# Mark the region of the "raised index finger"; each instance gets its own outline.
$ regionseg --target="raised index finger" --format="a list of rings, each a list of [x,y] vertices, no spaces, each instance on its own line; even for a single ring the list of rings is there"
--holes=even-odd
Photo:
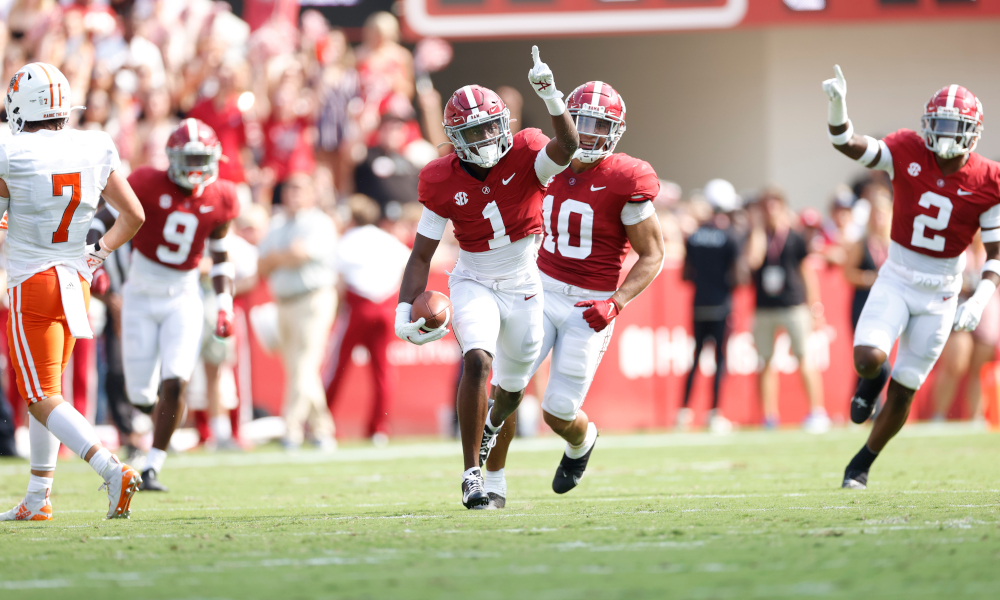
[[[845,81],[845,78],[839,65],[835,65],[834,67],[835,73],[836,78],[841,82]]]
[[[532,57],[535,65],[537,65],[541,62],[539,52],[537,45],[533,45],[532,48]]]

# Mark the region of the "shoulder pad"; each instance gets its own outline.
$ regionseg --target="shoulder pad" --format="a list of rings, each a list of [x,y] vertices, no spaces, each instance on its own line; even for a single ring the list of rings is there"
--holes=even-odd
[[[540,129],[534,128],[525,128],[515,134],[512,149],[515,150],[525,147],[537,152],[543,148],[548,144],[549,139]]]
[[[610,167],[614,170],[613,181],[613,190],[618,194],[629,197],[628,200],[652,200],[659,191],[659,181],[655,172],[649,163],[622,153],[618,153],[609,157],[615,161]],[[631,198],[640,195],[644,198]]]
[[[419,174],[419,180],[431,183],[439,183],[448,179],[452,174],[454,167],[454,161],[458,160],[457,156],[453,153],[444,157],[440,157],[433,160],[422,168]]]

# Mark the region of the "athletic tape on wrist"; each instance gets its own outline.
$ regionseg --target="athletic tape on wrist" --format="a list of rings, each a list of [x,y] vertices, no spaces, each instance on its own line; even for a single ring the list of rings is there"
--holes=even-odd
[[[227,236],[223,238],[209,238],[208,243],[208,247],[210,251],[220,253],[228,252],[230,249],[230,240]]]
[[[221,277],[227,277],[230,279],[235,280],[236,271],[234,263],[228,262],[214,263],[210,270],[210,278]]]
[[[847,122],[847,128],[842,134],[834,134],[828,131],[828,136],[831,142],[836,146],[841,146],[847,144],[852,138],[854,134],[853,123],[849,119]]]
[[[561,94],[558,97],[550,98],[544,100],[547,108],[551,116],[561,116],[566,110],[566,106]]]
[[[994,229],[982,230],[981,235],[981,241],[984,243],[989,243],[1000,242],[1000,228]]]
[[[218,309],[229,313],[233,313],[233,296],[227,292],[219,293],[216,296],[217,305]]]
[[[861,157],[857,159],[857,162],[863,166],[869,166],[879,152],[880,148],[879,141],[870,136],[866,135],[864,137],[867,143],[867,148],[865,152]]]

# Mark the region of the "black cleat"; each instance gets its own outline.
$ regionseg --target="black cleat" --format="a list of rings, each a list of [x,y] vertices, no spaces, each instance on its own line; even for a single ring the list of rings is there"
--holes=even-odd
[[[858,396],[854,396],[851,401],[850,408],[850,416],[853,423],[857,424],[861,424],[871,418],[878,403],[878,399],[868,401]]]
[[[147,469],[142,472],[141,477],[142,481],[139,487],[139,491],[148,491],[167,492],[170,490],[158,480],[156,472],[152,469]]]
[[[505,497],[495,492],[488,492],[488,496],[489,500],[487,508],[490,509],[503,509],[505,506]]]
[[[486,509],[490,500],[488,495],[483,490],[480,470],[477,468],[474,473],[464,478],[462,484],[463,499],[462,502],[467,509]]]
[[[496,444],[498,434],[502,425],[495,433],[489,434],[487,426],[484,426],[479,453],[479,461],[480,467],[485,468],[486,462],[491,450]],[[493,400],[491,399],[488,404],[488,415],[493,405]]]
[[[583,476],[590,457],[596,444],[596,438],[594,443],[584,456],[576,459],[570,458],[564,454],[555,474],[552,484],[553,491],[558,494],[563,494],[575,488],[579,483]]]
[[[842,484],[842,488],[847,489],[862,490],[866,489],[868,475],[868,471],[861,471],[848,467],[845,471],[844,479]]]

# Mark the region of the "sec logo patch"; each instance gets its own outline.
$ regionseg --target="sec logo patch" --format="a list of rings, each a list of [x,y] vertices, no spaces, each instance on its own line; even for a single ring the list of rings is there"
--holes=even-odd
[[[459,191],[461,192],[456,193],[454,197],[457,205],[462,206],[468,203],[468,196],[465,192]]]
[[[913,177],[917,177],[921,171],[921,166],[915,162],[911,162],[908,168],[908,174]]]
[[[159,197],[159,204],[161,208],[166,209],[170,208],[171,204],[172,204],[172,200],[171,196],[167,194],[164,194]]]

